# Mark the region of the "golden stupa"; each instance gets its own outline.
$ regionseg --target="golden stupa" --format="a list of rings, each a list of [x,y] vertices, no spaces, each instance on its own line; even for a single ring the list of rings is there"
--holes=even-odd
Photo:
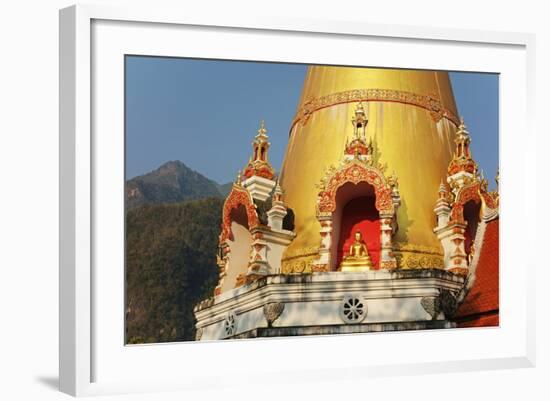
[[[448,74],[443,72],[314,66],[309,68],[295,118],[291,124],[287,148],[280,175],[276,177],[268,161],[269,139],[263,122],[253,142],[252,158],[233,186],[224,203],[217,260],[221,275],[213,296],[195,307],[198,340],[351,333],[374,331],[471,327],[498,325],[498,197],[498,192],[489,192],[470,151],[471,139],[463,121],[459,120]],[[468,303],[470,289],[474,300],[482,295],[496,310],[480,310]],[[466,302],[466,312],[454,319],[461,302]]]
[[[459,124],[455,101],[447,72],[431,71],[310,66],[308,70],[296,115],[290,129],[288,144],[280,176],[280,183],[285,195],[285,202],[294,211],[296,236],[283,255],[282,264],[283,272],[308,271],[317,257],[320,241],[320,224],[316,216],[315,204],[319,191],[318,184],[331,166],[338,166],[347,142],[354,135],[350,122],[360,101],[365,106],[368,118],[366,133],[367,140],[372,141],[377,161],[387,166],[387,174],[394,174],[398,179],[401,202],[397,215],[398,228],[394,240],[394,253],[400,268],[442,267],[442,248],[432,229],[435,224],[434,207],[440,182],[446,178],[447,170],[453,155],[455,133]]]

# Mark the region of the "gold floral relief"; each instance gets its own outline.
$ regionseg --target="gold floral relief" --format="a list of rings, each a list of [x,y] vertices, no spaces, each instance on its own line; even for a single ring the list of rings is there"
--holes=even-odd
[[[313,273],[313,263],[315,258],[310,257],[308,258],[302,258],[290,260],[283,261],[281,269],[282,274],[309,274]]]
[[[298,123],[305,125],[313,113],[321,109],[344,103],[377,101],[392,102],[407,104],[423,108],[429,112],[434,121],[438,121],[444,118],[450,120],[457,126],[460,122],[458,118],[452,111],[445,108],[438,97],[434,94],[422,95],[404,91],[384,89],[355,89],[331,94],[317,98],[311,98],[307,100],[297,112],[293,121],[292,126]]]

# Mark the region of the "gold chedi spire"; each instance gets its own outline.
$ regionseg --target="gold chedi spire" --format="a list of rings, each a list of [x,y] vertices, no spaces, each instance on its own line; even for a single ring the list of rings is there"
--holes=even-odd
[[[317,184],[330,166],[338,166],[351,143],[359,138],[364,143],[376,145],[370,151],[379,163],[388,167],[399,179],[399,189],[402,203],[397,216],[398,229],[394,238],[397,248],[395,252],[401,267],[435,267],[441,254],[440,244],[433,232],[433,206],[441,178],[446,176],[448,167],[453,157],[455,132],[459,123],[449,77],[446,72],[313,66],[308,69],[296,115],[291,126],[287,148],[281,171],[281,186],[285,194],[285,203],[294,211],[296,236],[283,257],[283,263],[308,266],[315,258],[321,241],[320,224],[316,217]],[[348,126],[351,120],[353,124],[353,130]]]

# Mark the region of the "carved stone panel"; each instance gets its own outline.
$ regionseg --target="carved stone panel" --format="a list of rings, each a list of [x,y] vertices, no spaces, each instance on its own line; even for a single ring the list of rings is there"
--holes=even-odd
[[[435,320],[439,314],[441,310],[441,305],[439,297],[423,297],[421,300],[421,304],[425,311],[431,316],[432,320]]]
[[[284,310],[285,304],[281,302],[272,302],[274,303],[269,303],[264,306],[263,311],[268,324],[268,327],[272,327],[273,322],[277,320],[280,316]]]

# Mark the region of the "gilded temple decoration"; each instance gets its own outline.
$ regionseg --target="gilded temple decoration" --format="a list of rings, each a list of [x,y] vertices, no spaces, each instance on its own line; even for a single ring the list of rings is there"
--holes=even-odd
[[[366,138],[366,127],[368,123],[368,119],[362,103],[359,103],[356,108],[355,115],[352,120],[352,124],[354,129],[354,133],[352,142],[346,141],[345,152],[346,155],[355,156],[362,156],[368,158],[372,157],[373,149],[371,140],[368,144]]]
[[[474,238],[469,238],[467,232],[468,224],[473,224],[474,220],[482,221],[484,213],[491,216],[498,212],[498,191],[488,192],[488,184],[484,177],[478,173],[478,166],[472,156],[470,148],[471,139],[462,118],[455,137],[455,150],[447,172],[447,181],[451,188],[450,194],[442,183],[439,190],[439,196],[434,211],[437,216],[437,226],[434,230],[441,242],[444,252],[444,261],[445,269],[459,275],[468,275],[470,266],[474,257],[474,247],[470,245],[469,250],[466,245],[467,237],[471,245]],[[471,200],[480,206],[480,215],[466,219],[464,215],[465,205]]]
[[[283,200],[283,192],[280,186],[274,179],[274,172],[267,158],[269,144],[263,120],[253,142],[253,156],[243,173],[239,172],[237,179],[224,203],[222,215],[221,233],[219,237],[219,251],[217,259],[217,263],[220,268],[220,278],[215,291],[216,295],[221,293],[222,288],[234,288],[251,283],[258,279],[267,275],[279,273],[281,269],[280,255],[288,245],[295,237],[292,220],[285,222],[285,218],[289,211]],[[235,218],[234,211],[242,207],[246,216],[246,227],[249,237],[241,230],[239,234],[241,242],[235,238],[232,229],[232,223]],[[232,277],[228,282],[226,277]]]
[[[352,124],[354,129],[351,143],[347,142],[342,160],[339,167],[330,167],[318,185],[319,189],[316,214],[321,227],[320,233],[321,239],[317,259],[312,266],[312,271],[328,271],[333,268],[331,258],[333,244],[333,214],[337,208],[337,194],[340,188],[348,183],[357,184],[364,182],[370,185],[374,189],[375,207],[379,213],[380,223],[380,258],[379,267],[387,269],[397,268],[397,262],[393,251],[392,236],[396,229],[396,209],[400,203],[397,175],[393,174],[389,179],[384,174],[386,167],[374,161],[372,153],[372,143],[367,144],[365,132],[368,121],[363,105],[359,102],[352,119]]]
[[[380,168],[364,163],[358,159],[354,159],[346,162],[338,169],[331,174],[329,169],[329,175],[322,181],[327,183],[323,190],[319,193],[318,212],[320,215],[334,212],[336,208],[336,194],[339,188],[347,183],[357,184],[361,182],[366,182],[374,187],[376,199],[375,206],[378,211],[394,214],[394,206],[392,200],[392,188],[383,174]]]
[[[220,238],[220,242],[223,242],[227,239],[232,239],[231,224],[231,212],[241,206],[245,208],[248,221],[248,225],[250,230],[260,225],[259,220],[255,205],[248,191],[238,184],[234,184],[230,193],[224,203],[222,217],[222,224]]]
[[[274,170],[268,160],[268,152],[270,145],[268,141],[267,130],[266,130],[264,121],[262,120],[259,128],[252,144],[253,146],[253,154],[244,170],[244,177],[249,178],[253,176],[259,176],[270,180],[274,178],[275,174]]]
[[[470,148],[471,139],[468,132],[463,119],[461,119],[455,139],[456,148],[453,157],[453,159],[449,165],[448,170],[448,175],[452,176],[460,172],[466,172],[475,175],[478,169],[477,163],[473,159],[471,155]]]
[[[447,73],[430,71],[395,71],[313,66],[309,69],[297,110],[297,119],[305,109],[310,118],[306,125],[296,122],[290,129],[291,133],[281,171],[281,187],[285,190],[287,203],[293,208],[298,229],[296,239],[288,248],[284,257],[301,249],[319,245],[319,226],[316,207],[311,207],[319,193],[318,182],[327,175],[328,166],[340,167],[344,151],[347,156],[354,156],[357,147],[359,156],[370,152],[374,160],[387,164],[389,168],[384,172],[388,181],[393,172],[399,179],[399,193],[407,205],[399,213],[399,225],[404,233],[396,235],[395,242],[407,242],[435,247],[439,245],[437,238],[430,233],[433,226],[433,219],[429,217],[433,208],[433,193],[428,187],[437,189],[440,179],[444,177],[453,155],[454,137],[459,121],[458,117],[451,120],[442,117],[437,124],[432,117],[446,108],[452,115],[457,116],[453,95]],[[366,129],[366,148],[353,146],[346,148],[354,139],[350,124],[359,103],[363,106],[368,122]],[[408,92],[412,97],[400,97],[404,102],[392,101],[393,93]],[[413,94],[424,96],[423,107],[414,105]],[[374,148],[372,152],[366,150],[371,139]],[[412,184],[421,180],[427,187]],[[346,94],[338,98],[331,96],[337,93]],[[326,102],[317,102],[321,98],[331,100]],[[435,115],[427,108],[432,108]],[[431,153],[426,149],[436,150]]]
[[[313,113],[321,109],[340,104],[358,102],[393,102],[417,106],[429,111],[434,121],[439,121],[443,118],[448,119],[456,125],[458,125],[459,121],[456,115],[450,110],[444,107],[440,99],[434,94],[422,95],[406,91],[385,89],[376,89],[356,89],[339,92],[316,98],[311,98],[307,100],[297,112],[293,120],[292,126],[299,124],[305,125]]]
[[[491,209],[498,209],[498,193],[491,193],[487,191],[487,182],[484,180],[476,180],[476,181],[460,189],[457,193],[456,199],[453,203],[451,211],[451,221],[464,223],[463,209],[465,204],[470,201],[480,202],[482,201]]]

